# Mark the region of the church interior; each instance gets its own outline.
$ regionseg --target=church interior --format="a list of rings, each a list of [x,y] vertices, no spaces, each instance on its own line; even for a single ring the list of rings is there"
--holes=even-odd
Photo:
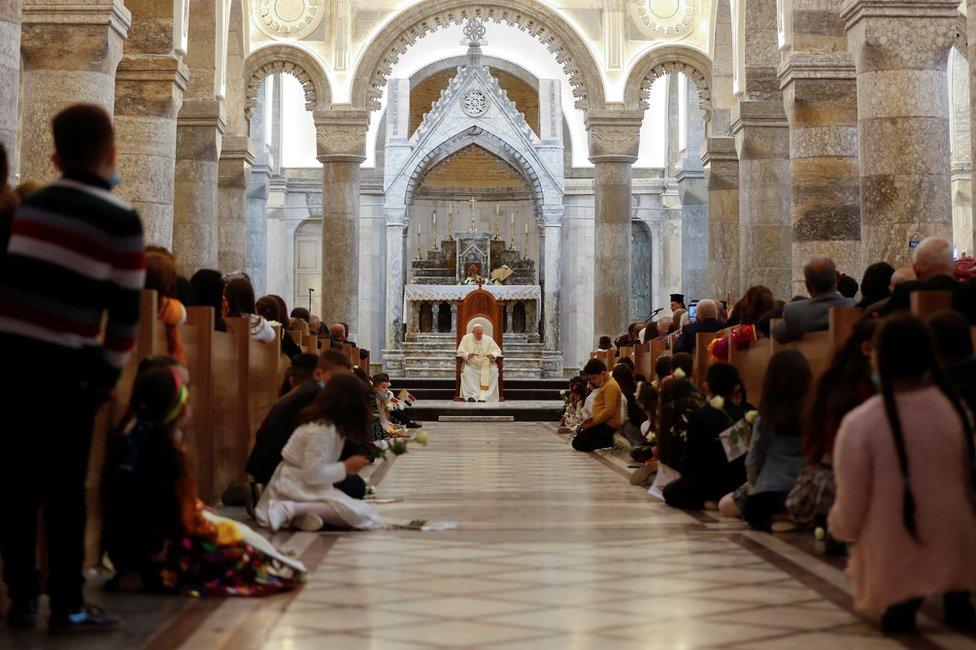
[[[973,191],[976,24],[960,0],[0,0],[0,347],[8,363],[0,404],[13,423],[0,460],[0,498],[15,506],[0,526],[0,648],[533,648],[976,648],[976,420],[976,238]]]

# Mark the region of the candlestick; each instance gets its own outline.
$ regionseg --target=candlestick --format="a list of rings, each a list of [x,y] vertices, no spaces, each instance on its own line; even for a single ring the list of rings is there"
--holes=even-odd
[[[432,231],[434,240],[436,245],[437,237],[437,215],[436,210],[432,210]]]
[[[452,205],[449,205],[448,212],[448,240],[453,240],[453,209]]]
[[[475,201],[474,197],[470,197],[471,215],[471,224],[469,229],[472,233],[476,230],[475,211]]]
[[[419,262],[422,258],[421,251],[422,247],[421,242],[421,234],[418,226],[417,233],[417,256],[416,258]]]
[[[500,233],[500,210],[498,204],[496,204],[495,226],[494,231],[493,239],[497,240],[501,240]]]

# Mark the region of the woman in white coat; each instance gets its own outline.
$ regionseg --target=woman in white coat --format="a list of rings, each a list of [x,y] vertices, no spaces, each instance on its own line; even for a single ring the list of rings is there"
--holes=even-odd
[[[345,440],[366,445],[370,440],[369,426],[371,415],[368,403],[369,387],[352,374],[335,375],[300,417],[300,426],[295,430],[282,452],[282,459],[265,489],[255,509],[258,522],[274,531],[292,526],[308,531],[318,530],[327,524],[335,528],[381,529],[387,526],[369,504],[349,497],[333,485],[349,475],[359,473],[370,461],[361,454],[339,461]]]

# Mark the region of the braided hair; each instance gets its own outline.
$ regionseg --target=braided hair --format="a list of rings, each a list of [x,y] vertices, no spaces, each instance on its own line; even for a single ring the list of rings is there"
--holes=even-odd
[[[874,348],[877,354],[877,368],[880,379],[880,389],[886,414],[892,434],[903,480],[903,521],[906,529],[916,542],[920,542],[915,516],[916,506],[911,484],[910,468],[903,430],[892,383],[895,378],[922,380],[928,377],[948,399],[961,421],[971,465],[970,470],[972,483],[976,488],[976,445],[973,438],[973,426],[969,415],[953,388],[949,385],[936,360],[931,338],[922,321],[916,316],[906,313],[899,313],[888,317],[882,323],[875,335]]]

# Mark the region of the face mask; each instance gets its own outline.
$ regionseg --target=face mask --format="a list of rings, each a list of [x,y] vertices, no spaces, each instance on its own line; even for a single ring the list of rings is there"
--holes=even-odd
[[[324,389],[326,385],[326,381],[324,380],[318,380],[317,382],[320,387],[320,389]]]
[[[106,181],[110,189],[114,189],[116,187],[121,184],[122,180],[120,176],[119,176],[117,172],[113,172],[113,176]]]

